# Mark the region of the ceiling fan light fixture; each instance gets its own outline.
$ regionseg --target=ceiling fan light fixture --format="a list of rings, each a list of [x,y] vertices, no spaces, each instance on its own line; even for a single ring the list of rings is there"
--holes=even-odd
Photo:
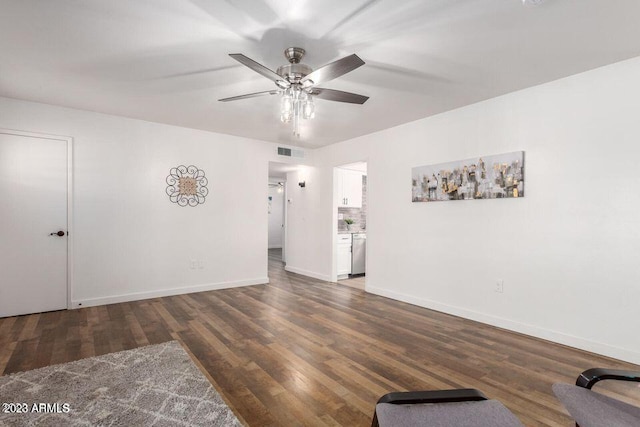
[[[292,95],[292,89],[287,89],[282,93],[281,100],[280,118],[283,123],[289,123],[293,115],[294,107],[294,101]]]
[[[289,123],[291,120],[292,115],[291,114],[287,114],[281,113],[280,119],[282,123]]]
[[[286,114],[290,114],[293,108],[293,100],[289,90],[288,90],[284,92],[283,93],[281,99],[281,113]]]
[[[299,137],[300,133],[300,121],[303,119],[312,119],[314,116],[314,106],[312,97],[303,90],[300,85],[292,85],[291,87],[282,92],[281,99],[280,118],[282,123],[288,123],[294,121],[293,134]]]
[[[311,119],[315,117],[315,109],[313,101],[311,96],[308,96],[308,98],[304,104],[303,109],[303,115],[304,119]]]

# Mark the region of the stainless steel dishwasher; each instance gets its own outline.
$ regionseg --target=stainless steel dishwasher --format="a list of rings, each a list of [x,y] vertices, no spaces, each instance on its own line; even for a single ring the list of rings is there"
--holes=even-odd
[[[354,233],[352,236],[352,266],[351,273],[352,275],[361,274],[365,274],[366,243],[366,233]]]

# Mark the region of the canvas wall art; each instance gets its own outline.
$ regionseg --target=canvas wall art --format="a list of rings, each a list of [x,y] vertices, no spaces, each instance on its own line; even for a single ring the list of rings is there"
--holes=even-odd
[[[412,168],[412,202],[418,202],[481,199],[510,198],[517,198],[524,197],[524,151],[514,152],[434,165],[422,166]]]

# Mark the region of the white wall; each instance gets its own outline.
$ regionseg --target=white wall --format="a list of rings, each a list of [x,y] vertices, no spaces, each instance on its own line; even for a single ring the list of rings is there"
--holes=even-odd
[[[368,158],[367,291],[518,331],[640,364],[639,318],[637,304],[640,299],[640,219],[639,163],[640,153],[640,58],[636,58],[318,150],[315,154],[318,182],[307,190],[315,200],[308,208],[323,207],[316,224],[305,223],[305,227],[322,229],[321,253],[331,253],[333,237],[325,223],[332,216],[331,167]],[[508,152],[525,150],[525,198],[431,203],[411,203],[411,167]],[[336,271],[332,261],[321,255],[313,268],[321,276]],[[290,243],[291,252],[305,250],[302,239]],[[496,279],[504,279],[504,294],[494,292]],[[313,248],[304,260],[310,266]]]
[[[328,210],[332,201],[331,194],[326,201],[327,190],[326,185],[331,185],[331,176],[334,171],[324,168],[304,167],[296,171],[287,173],[286,191],[287,199],[287,226],[286,243],[287,261],[286,270],[313,277],[323,280],[331,280],[331,269],[326,266],[331,264],[332,256],[327,240],[333,233],[335,226]],[[301,181],[305,181],[306,185],[303,189],[297,184]]]
[[[0,98],[0,127],[28,131],[69,136],[74,138],[74,220],[72,237],[74,244],[72,299],[75,304],[92,305],[193,291],[267,282],[267,220],[265,201],[267,197],[268,162],[286,159],[276,155],[276,145],[243,138],[4,98]],[[205,171],[210,192],[204,204],[193,208],[170,203],[165,192],[165,179],[170,169],[181,164],[194,164]],[[191,260],[201,261],[202,268],[191,269]]]
[[[281,191],[279,193],[279,187],[271,187],[270,185],[268,192],[268,196],[272,197],[271,204],[271,211],[268,215],[268,248],[282,248],[282,247],[284,216],[283,201],[284,203],[284,189],[280,188]],[[269,183],[275,183],[282,182],[283,180],[269,178]]]

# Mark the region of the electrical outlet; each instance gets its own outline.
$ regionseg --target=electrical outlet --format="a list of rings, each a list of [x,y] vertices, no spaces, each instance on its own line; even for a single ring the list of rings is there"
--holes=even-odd
[[[198,261],[195,259],[191,259],[190,262],[190,269],[196,269],[198,264]]]
[[[495,286],[495,292],[500,293],[504,293],[504,280],[500,279],[501,280],[497,280]]]
[[[344,214],[340,213],[338,215],[338,220],[343,220],[344,218]]]

